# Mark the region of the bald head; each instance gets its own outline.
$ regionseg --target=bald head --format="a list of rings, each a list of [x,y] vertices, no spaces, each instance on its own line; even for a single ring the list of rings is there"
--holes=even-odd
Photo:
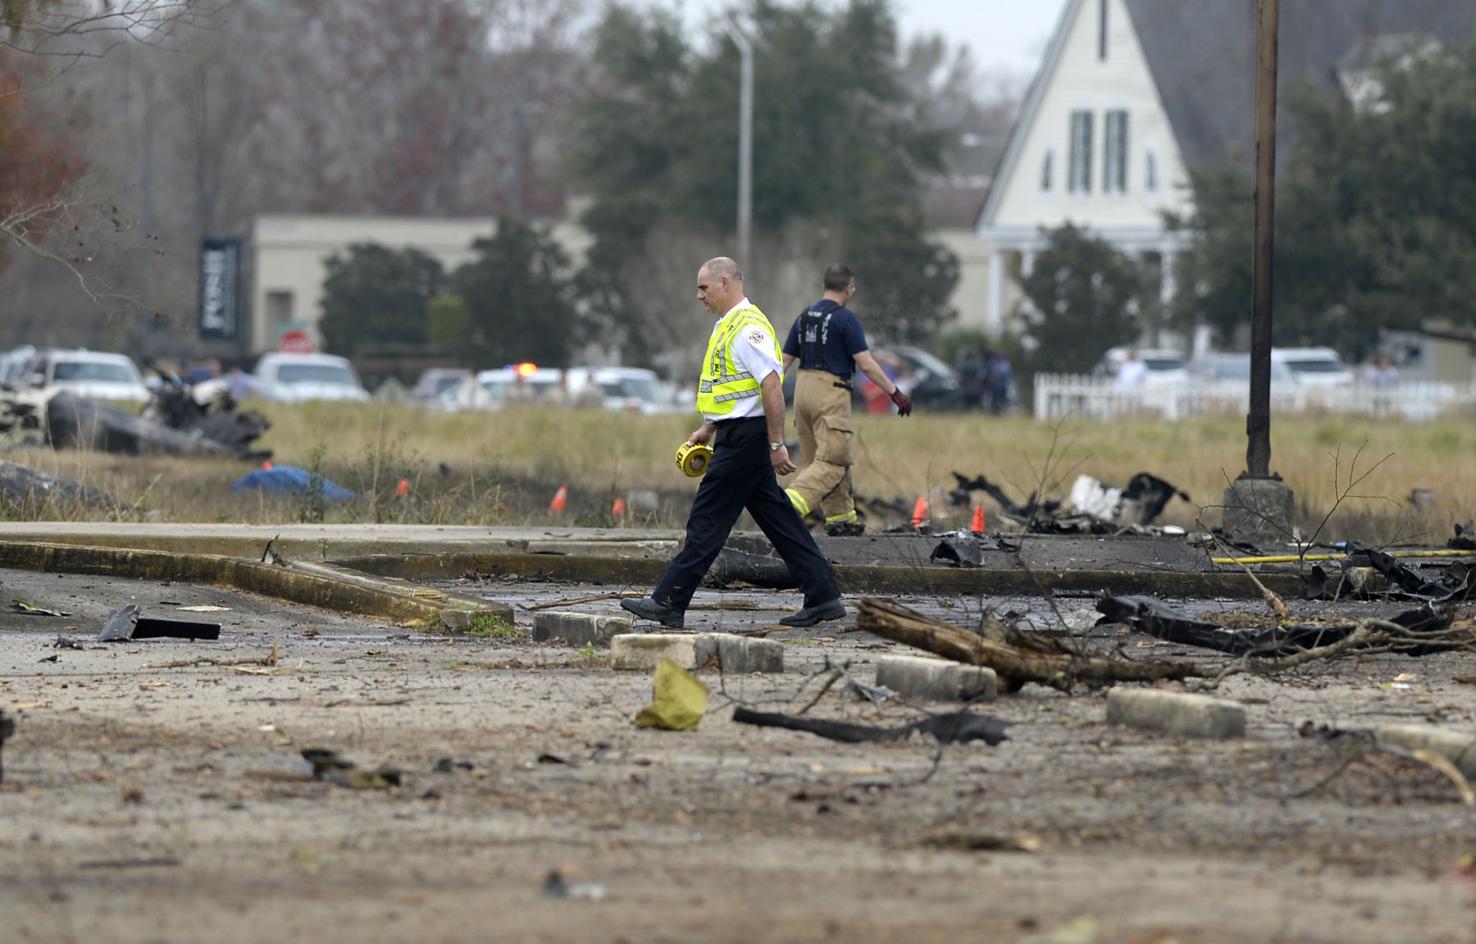
[[[737,263],[729,257],[715,257],[702,265],[697,275],[697,298],[711,314],[723,315],[744,298],[743,274]]]

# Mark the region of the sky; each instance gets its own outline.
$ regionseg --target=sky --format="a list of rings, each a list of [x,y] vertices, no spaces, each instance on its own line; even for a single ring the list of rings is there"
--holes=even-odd
[[[957,44],[967,44],[973,52],[977,66],[982,71],[1007,70],[1032,76],[1064,4],[1064,0],[892,0],[904,38],[919,33],[941,33]],[[720,11],[733,5],[731,0],[676,0],[684,10],[688,24],[694,23],[705,14]],[[674,0],[648,0],[654,4],[668,5]]]

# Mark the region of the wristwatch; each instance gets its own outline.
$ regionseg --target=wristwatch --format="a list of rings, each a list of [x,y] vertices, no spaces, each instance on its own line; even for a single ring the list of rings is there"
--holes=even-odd
[[[783,441],[769,442],[769,448],[771,453],[775,453],[786,445]]]

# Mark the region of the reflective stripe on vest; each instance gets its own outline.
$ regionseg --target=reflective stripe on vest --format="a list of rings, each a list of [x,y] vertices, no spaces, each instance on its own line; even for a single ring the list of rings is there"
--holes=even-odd
[[[701,413],[717,416],[733,412],[738,401],[760,396],[761,382],[744,369],[734,353],[733,347],[743,330],[754,326],[761,327],[768,332],[774,346],[775,362],[781,362],[782,354],[772,325],[759,308],[750,305],[732,313],[721,322],[711,336],[703,359],[697,398],[697,410]]]

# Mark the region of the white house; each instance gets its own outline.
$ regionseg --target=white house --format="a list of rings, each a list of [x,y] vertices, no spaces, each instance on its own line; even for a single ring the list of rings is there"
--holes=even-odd
[[[993,333],[1003,330],[1011,299],[1010,272],[1028,273],[1043,242],[1040,231],[1072,221],[1130,254],[1157,256],[1162,261],[1164,296],[1174,292],[1174,256],[1184,248],[1183,237],[1164,229],[1164,213],[1186,214],[1192,210],[1188,168],[1235,161],[1250,169],[1254,156],[1254,113],[1257,0],[1068,0],[1000,163],[975,231],[989,244],[990,276],[984,326]],[[1471,0],[1289,0],[1281,5],[1278,86],[1284,102],[1288,89],[1307,85],[1357,104],[1367,103],[1367,66],[1383,51],[1427,48],[1429,41],[1451,44],[1469,41],[1476,26],[1476,3]],[[1278,164],[1295,148],[1296,132],[1283,109],[1278,126]]]

